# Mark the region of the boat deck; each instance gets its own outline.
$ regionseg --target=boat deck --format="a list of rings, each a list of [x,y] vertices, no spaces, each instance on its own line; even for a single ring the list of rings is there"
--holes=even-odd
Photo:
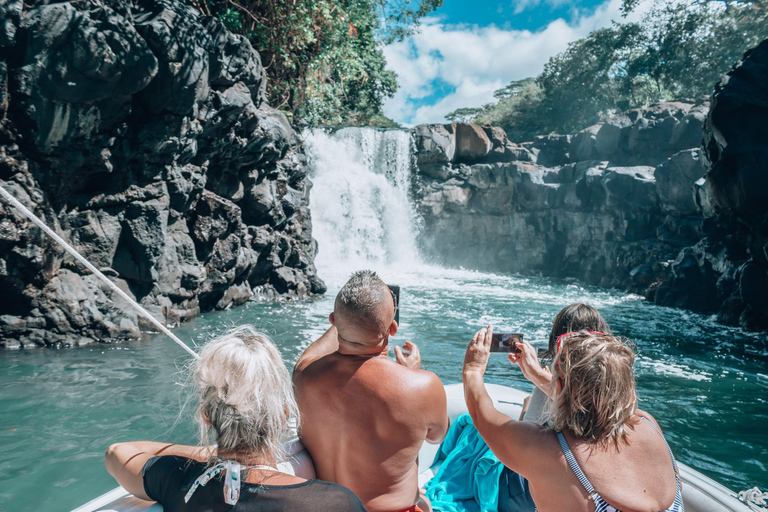
[[[687,512],[755,512],[761,509],[749,506],[738,500],[736,493],[684,464],[678,463],[682,485],[683,501]],[[155,503],[139,499],[131,495],[121,486],[72,511],[76,512],[162,512],[162,507]],[[493,384],[485,384],[498,409],[514,418],[518,418],[522,409],[523,401],[528,394],[514,388]],[[280,468],[307,477],[314,477],[314,469],[306,451],[298,440],[292,440],[287,450],[291,458],[291,464]],[[425,443],[419,452],[419,485],[423,486],[435,473],[439,466],[434,466],[433,462],[439,446]],[[449,416],[452,421],[467,411],[464,399],[462,384],[445,385]]]

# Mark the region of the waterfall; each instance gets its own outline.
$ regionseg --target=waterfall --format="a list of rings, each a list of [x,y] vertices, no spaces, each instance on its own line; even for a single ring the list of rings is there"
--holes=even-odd
[[[409,132],[400,130],[381,130],[370,128],[344,128],[332,133],[318,129],[305,131],[303,135],[310,161],[310,177],[313,183],[310,196],[314,238],[319,242],[316,264],[324,279],[350,275],[351,271],[364,268],[399,267],[420,261],[415,241],[417,226],[414,209],[409,199],[410,182],[413,165],[413,143]]]

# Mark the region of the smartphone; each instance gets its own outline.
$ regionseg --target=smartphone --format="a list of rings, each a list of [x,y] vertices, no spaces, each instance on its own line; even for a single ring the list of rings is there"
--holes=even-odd
[[[521,353],[520,349],[516,347],[515,343],[523,341],[523,334],[519,333],[499,333],[493,332],[490,350],[492,352],[517,353]]]
[[[399,319],[399,315],[400,289],[400,285],[387,285],[389,288],[393,298],[394,306],[394,320],[399,324],[400,323]]]

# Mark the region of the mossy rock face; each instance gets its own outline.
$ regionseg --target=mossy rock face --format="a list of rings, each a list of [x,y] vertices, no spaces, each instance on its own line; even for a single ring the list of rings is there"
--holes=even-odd
[[[229,32],[217,18],[203,16],[185,2],[173,0],[92,1],[33,6],[20,17],[21,2],[4,2],[0,13],[0,184],[36,213],[154,315],[172,325],[210,309],[221,309],[247,301],[256,292],[271,298],[304,296],[325,291],[313,265],[315,250],[308,207],[306,159],[298,137],[284,116],[264,103],[265,74],[259,55],[245,38]],[[112,293],[9,205],[0,205],[0,283],[7,292],[0,300],[0,341],[10,346],[81,344],[88,340],[113,340],[136,337],[145,325],[127,304],[113,301]],[[270,190],[254,197],[252,190]]]

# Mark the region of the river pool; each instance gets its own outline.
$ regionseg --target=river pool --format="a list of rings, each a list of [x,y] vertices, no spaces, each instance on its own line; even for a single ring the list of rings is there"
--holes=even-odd
[[[768,356],[761,336],[718,325],[710,318],[678,310],[650,305],[639,297],[582,286],[574,282],[486,274],[421,266],[408,271],[378,268],[384,280],[401,285],[401,329],[393,341],[413,340],[420,346],[424,368],[436,372],[445,383],[459,382],[464,349],[474,331],[490,322],[501,329],[523,332],[532,341],[544,344],[552,318],[564,304],[583,300],[600,309],[615,331],[634,340],[639,355],[636,368],[641,406],[656,415],[678,459],[738,491],[755,485],[768,489],[768,444],[765,427],[768,416],[766,363]],[[147,336],[143,341],[60,350],[44,349],[0,352],[0,510],[69,510],[116,486],[103,467],[103,453],[111,442],[141,439],[193,442],[195,433],[183,368],[189,357],[164,336]],[[196,345],[235,325],[252,324],[270,334],[279,346],[289,367],[310,341],[325,331],[334,293],[346,278],[346,273],[325,274],[330,294],[312,301],[269,304],[254,303],[221,313],[208,314],[176,329],[178,337]],[[499,354],[493,354],[485,381],[531,389],[531,385]]]
[[[223,312],[206,314],[176,329],[178,337],[195,346],[236,325],[251,324],[271,335],[291,368],[305,347],[326,330],[334,296],[354,269],[375,268],[387,283],[401,285],[401,328],[393,342],[414,341],[420,346],[424,368],[436,372],[445,383],[460,382],[464,349],[475,331],[491,322],[498,329],[521,332],[534,343],[544,344],[555,313],[570,302],[583,301],[599,308],[616,333],[634,340],[638,353],[636,370],[641,406],[657,417],[678,459],[738,491],[757,485],[768,490],[768,442],[765,425],[768,420],[768,345],[765,334],[754,334],[722,326],[707,317],[675,309],[654,306],[637,297],[619,292],[583,286],[574,281],[499,275],[435,267],[421,261],[418,250],[419,220],[408,197],[413,158],[412,142],[407,132],[349,128],[330,134],[319,131],[305,133],[314,184],[310,197],[314,231],[320,250],[315,263],[330,289],[325,296],[303,302],[253,303]],[[103,453],[112,442],[143,439],[191,443],[196,438],[184,368],[190,357],[164,336],[148,335],[139,341],[68,349],[0,350],[0,511],[68,511],[116,486],[103,465]],[[492,355],[485,381],[533,389],[517,370],[500,354]]]

